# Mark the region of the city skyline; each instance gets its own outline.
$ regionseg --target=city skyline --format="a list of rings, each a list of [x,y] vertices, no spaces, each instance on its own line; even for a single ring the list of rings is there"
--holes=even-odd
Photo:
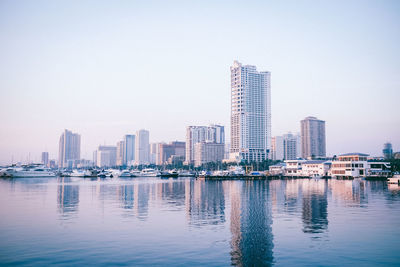
[[[225,126],[227,134],[226,140],[230,140],[230,96],[229,67],[234,60],[257,66],[258,70],[269,70],[272,74],[272,136],[300,131],[300,120],[308,116],[314,116],[327,122],[326,131],[326,151],[328,156],[349,152],[358,152],[381,156],[384,142],[392,142],[394,151],[400,151],[400,119],[397,115],[396,105],[399,94],[400,55],[397,48],[400,37],[399,3],[395,1],[376,2],[354,1],[350,2],[320,3],[305,1],[300,3],[256,2],[251,5],[244,3],[232,6],[225,3],[206,4],[143,4],[123,3],[111,6],[104,2],[96,2],[96,10],[92,10],[93,1],[85,4],[17,1],[0,3],[0,33],[5,37],[0,46],[0,98],[5,99],[0,108],[2,127],[0,134],[0,164],[23,161],[30,157],[31,161],[40,162],[42,152],[49,152],[49,159],[57,159],[58,139],[64,128],[81,134],[81,158],[91,159],[93,151],[101,144],[116,145],[120,137],[143,128],[151,132],[151,142],[185,140],[185,130],[188,125],[207,125],[214,122]],[[239,32],[243,39],[234,38],[234,32]],[[361,120],[349,115],[362,113]]]

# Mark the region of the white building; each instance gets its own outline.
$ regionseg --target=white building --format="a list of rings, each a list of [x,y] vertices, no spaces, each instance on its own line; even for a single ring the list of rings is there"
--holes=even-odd
[[[271,154],[273,160],[291,160],[296,159],[301,157],[301,137],[299,134],[293,135],[295,134],[287,133],[289,134],[285,134],[282,136],[278,136],[272,137]]]
[[[134,165],[135,157],[135,135],[125,135],[124,138],[124,153],[123,165],[128,166]]]
[[[136,135],[135,154],[135,164],[138,165],[145,164],[149,164],[150,162],[150,156],[149,135],[149,131],[145,130],[141,130],[137,131]]]
[[[120,141],[118,142],[117,143],[116,161],[116,165],[118,166],[122,166],[125,165],[124,159],[125,157],[125,143],[124,141]]]
[[[332,162],[331,171],[331,176],[334,178],[353,178],[365,176],[367,172],[368,166],[367,158],[368,156],[367,154],[357,153],[349,153],[338,156],[338,160]]]
[[[117,151],[117,147],[115,146],[99,146],[97,151],[96,162],[96,166],[104,168],[105,167],[111,167],[116,166]]]
[[[318,177],[329,176],[331,165],[331,161],[321,160],[309,160],[302,163],[302,176],[314,177]]]
[[[261,161],[266,160],[269,156],[271,141],[271,115],[270,72],[258,72],[255,66],[247,65],[243,65],[235,60],[233,66],[230,67],[231,73],[231,149],[230,158],[239,161]]]
[[[74,165],[76,161],[80,160],[81,138],[81,136],[66,129],[65,129],[61,136],[60,135],[59,146],[59,168],[72,168]]]
[[[302,160],[298,159],[300,160],[285,160],[286,167],[285,168],[285,175],[288,176],[303,176],[302,169],[302,164],[307,161],[306,160]]]
[[[158,155],[159,147],[159,143],[151,143],[150,146],[150,164],[156,164],[158,156],[157,153]]]
[[[200,143],[196,143],[195,146],[195,159],[194,164],[196,167],[200,166],[205,163],[222,161],[224,157],[225,144],[216,143],[202,142]]]
[[[302,149],[302,158],[311,158],[326,157],[326,148],[325,125],[325,121],[319,120],[315,117],[307,117],[301,121],[301,133],[302,141],[301,139]]]
[[[185,164],[194,164],[195,157],[194,150],[196,144],[202,142],[207,142],[211,143],[224,144],[225,142],[224,126],[218,125],[212,125],[208,126],[188,126],[186,130],[185,159]]]

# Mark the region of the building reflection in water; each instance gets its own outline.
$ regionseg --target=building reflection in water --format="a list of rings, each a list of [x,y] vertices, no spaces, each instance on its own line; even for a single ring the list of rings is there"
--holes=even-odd
[[[303,180],[302,183],[303,203],[302,210],[303,232],[306,233],[321,233],[327,230],[328,224],[328,211],[327,188],[327,181],[325,180],[313,181],[315,180]]]
[[[58,208],[60,212],[61,213],[65,216],[67,216],[76,212],[78,208],[79,202],[79,185],[75,185],[67,184],[72,181],[68,177],[64,177],[59,180],[60,185],[58,186],[57,193],[57,198]]]
[[[122,208],[130,211],[122,216],[135,216],[141,220],[146,220],[148,216],[149,204],[151,193],[151,187],[155,187],[153,184],[141,183],[137,183],[133,184],[126,184],[122,185],[117,188],[117,192]]]
[[[271,197],[269,187],[269,182],[265,181],[250,181],[246,182],[232,181],[230,182],[231,222],[230,226],[232,235],[231,246],[231,264],[237,266],[268,266],[273,264],[273,246]]]
[[[213,181],[195,180],[191,179],[186,181],[185,186],[185,198],[186,212],[190,224],[198,226],[205,225],[213,225],[225,223],[225,202],[223,185],[223,181]]]

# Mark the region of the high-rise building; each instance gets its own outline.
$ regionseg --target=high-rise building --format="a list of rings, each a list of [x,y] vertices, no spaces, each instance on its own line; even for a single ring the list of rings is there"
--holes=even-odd
[[[195,143],[195,160],[194,164],[196,167],[200,166],[205,163],[222,161],[224,157],[225,149],[225,145],[220,143],[199,142],[201,143]]]
[[[150,146],[150,164],[157,164],[158,154],[157,156],[159,149],[159,143],[151,143]]]
[[[392,144],[389,142],[388,142],[384,144],[384,147],[382,153],[383,151],[383,155],[385,159],[389,159],[393,158],[393,153]]]
[[[116,160],[116,165],[118,166],[122,166],[126,165],[124,161],[125,157],[125,143],[124,141],[120,141],[118,142],[117,143]]]
[[[301,136],[298,134],[287,133],[282,136],[278,136],[272,137],[271,148],[271,155],[273,160],[293,160],[301,157]]]
[[[136,135],[135,154],[135,164],[138,165],[145,164],[149,164],[150,162],[150,158],[149,160],[150,155],[149,150],[150,146],[149,145],[149,131],[145,130],[141,130],[137,131]]]
[[[255,66],[247,65],[243,65],[235,60],[233,66],[230,67],[231,73],[231,151],[230,158],[239,161],[261,161],[266,160],[269,156],[271,141],[271,99],[270,86],[271,76],[270,72],[258,72]]]
[[[173,156],[177,159],[179,158],[184,159],[185,155],[185,142],[174,141],[169,144],[159,144],[159,156],[157,157],[158,161],[157,160],[156,164],[159,165],[167,164],[169,159]]]
[[[301,131],[302,157],[306,159],[307,158],[326,157],[326,148],[325,125],[325,121],[310,116],[301,121]]]
[[[195,144],[202,142],[216,143],[221,144],[225,144],[225,139],[224,126],[216,125],[212,125],[208,126],[188,126],[186,132],[186,141],[185,156],[185,160],[186,164],[194,164]]]
[[[61,136],[60,135],[59,146],[59,168],[71,168],[74,166],[75,162],[76,161],[80,159],[80,155],[81,139],[80,135],[72,132],[66,129],[65,129]]]
[[[125,135],[124,138],[124,154],[123,165],[130,166],[134,164],[135,156],[135,135]]]
[[[99,146],[97,150],[96,165],[96,166],[101,167],[111,167],[116,166],[117,152],[117,147],[115,146]]]
[[[41,163],[47,167],[49,163],[49,153],[47,152],[42,152],[41,157]]]

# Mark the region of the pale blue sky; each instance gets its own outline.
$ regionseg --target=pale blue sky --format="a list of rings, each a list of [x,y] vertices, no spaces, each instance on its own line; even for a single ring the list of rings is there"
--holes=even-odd
[[[25,159],[30,151],[32,160],[39,160],[41,151],[49,151],[51,159],[57,157],[59,135],[67,128],[82,135],[82,156],[91,159],[92,152],[100,143],[114,144],[125,134],[144,128],[149,130],[151,142],[184,140],[186,126],[219,123],[225,125],[229,133],[230,101],[230,66],[235,58],[245,64],[256,65],[259,71],[272,71],[272,127],[273,135],[299,131],[299,121],[310,114],[326,121],[328,155],[357,151],[379,156],[384,142],[391,141],[396,151],[400,151],[400,118],[399,114],[400,80],[400,1],[197,1],[78,1],[1,1],[0,3],[0,121],[0,164]]]

